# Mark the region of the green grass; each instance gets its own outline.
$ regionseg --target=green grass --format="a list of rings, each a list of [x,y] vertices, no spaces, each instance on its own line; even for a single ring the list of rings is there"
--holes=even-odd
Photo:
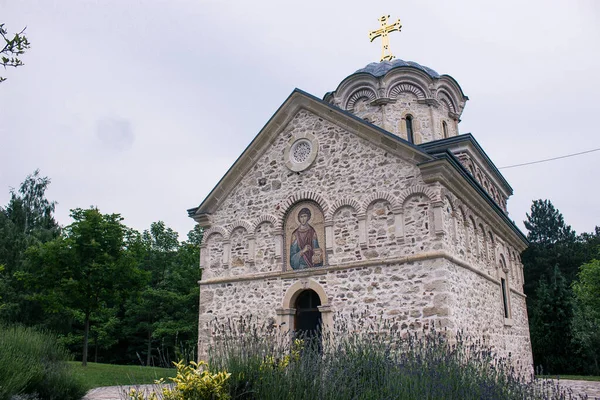
[[[176,369],[170,368],[147,367],[131,365],[118,365],[94,363],[88,362],[87,367],[82,367],[80,362],[69,362],[75,374],[80,377],[88,389],[104,386],[132,385],[141,384],[151,384],[156,380],[162,378],[174,377],[176,374]]]

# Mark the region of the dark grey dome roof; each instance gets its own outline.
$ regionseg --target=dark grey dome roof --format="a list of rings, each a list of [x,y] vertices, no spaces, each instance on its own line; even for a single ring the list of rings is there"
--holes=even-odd
[[[392,61],[383,61],[378,63],[374,62],[369,64],[365,67],[356,71],[355,74],[360,73],[368,73],[376,77],[380,77],[385,75],[389,71],[394,68],[401,67],[411,67],[419,69],[425,72],[432,78],[436,79],[441,76],[434,70],[428,67],[424,66],[412,61],[406,61],[399,59],[395,59]]]

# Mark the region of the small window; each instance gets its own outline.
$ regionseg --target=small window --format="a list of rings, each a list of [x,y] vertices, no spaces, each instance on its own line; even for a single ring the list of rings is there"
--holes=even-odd
[[[508,319],[509,318],[509,313],[508,296],[507,291],[506,280],[503,278],[501,278],[502,294],[503,298],[504,318]]]
[[[407,139],[410,143],[414,143],[413,130],[413,117],[409,115],[407,115],[406,118],[406,125]]]
[[[448,129],[446,121],[443,121],[442,124],[443,132],[443,136],[444,138],[448,138]]]

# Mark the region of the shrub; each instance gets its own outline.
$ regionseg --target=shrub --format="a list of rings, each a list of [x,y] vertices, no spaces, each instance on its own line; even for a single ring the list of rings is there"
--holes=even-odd
[[[7,400],[16,395],[27,395],[44,400],[64,400],[79,399],[85,394],[86,389],[83,383],[75,377],[66,361],[70,359],[69,353],[57,343],[56,338],[51,334],[20,326],[0,326],[0,400]]]
[[[432,329],[419,332],[400,332],[392,321],[382,321],[357,327],[343,321],[336,321],[335,335],[321,334],[297,338],[290,334],[280,334],[275,327],[262,327],[251,318],[214,325],[215,341],[209,350],[211,373],[205,363],[202,369],[189,367],[184,374],[179,373],[175,386],[191,387],[190,381],[196,382],[205,389],[201,397],[188,392],[164,389],[163,394],[153,395],[148,400],[198,400],[203,399],[290,400],[318,399],[323,400],[433,399],[550,399],[559,400],[576,398],[550,380],[534,380],[529,370],[520,371],[515,369],[510,359],[498,358],[485,343],[471,341],[460,332],[454,335]],[[144,400],[142,395],[129,400]],[[181,362],[177,369],[183,371]]]
[[[233,399],[288,400],[315,398],[324,400],[365,399],[483,399],[561,399],[574,398],[568,393],[563,392],[550,381],[535,381],[529,371],[516,371],[510,359],[498,358],[485,343],[471,341],[460,332],[454,335],[432,329],[420,332],[398,331],[392,321],[382,321],[358,328],[336,321],[335,335],[322,334],[320,338],[304,338],[298,358],[297,342],[292,342],[289,335],[281,335],[275,330],[265,329],[246,319],[214,326],[216,340],[209,352],[210,365],[216,370],[227,370],[231,375],[227,386]]]
[[[162,393],[158,395],[155,391],[148,396],[145,393],[132,389],[129,394],[129,400],[158,400],[159,398],[165,400],[229,400],[230,397],[226,390],[226,383],[231,374],[225,372],[211,373],[208,369],[208,365],[204,362],[197,363],[192,361],[187,365],[181,361],[175,364],[177,371],[177,375],[173,378],[168,378],[175,384],[165,387],[162,379],[156,382],[156,384],[162,386]]]

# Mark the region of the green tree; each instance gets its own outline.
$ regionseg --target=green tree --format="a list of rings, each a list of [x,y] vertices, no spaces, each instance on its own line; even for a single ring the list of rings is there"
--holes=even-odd
[[[186,241],[180,245],[178,239],[178,234],[170,228],[166,227],[163,221],[151,223],[150,229],[145,231],[140,237],[143,250],[139,267],[147,274],[144,288],[137,296],[130,299],[126,306],[125,326],[135,351],[146,355],[146,365],[158,364],[170,365],[167,352],[172,350],[176,352],[186,342],[195,341],[197,328],[198,270],[198,260],[191,261],[189,245]],[[138,344],[143,339],[146,348],[140,348]]]
[[[600,354],[600,261],[596,259],[581,266],[579,271],[578,278],[573,284],[574,299],[575,303],[573,323],[573,334],[575,341],[579,343],[584,352],[585,356],[590,359],[591,365],[590,372],[596,375],[600,375],[600,368],[599,364]]]
[[[545,245],[554,244],[560,242],[564,242],[575,241],[576,235],[570,226],[565,224],[563,216],[553,205],[549,200],[539,200],[534,200],[531,207],[531,213],[526,213],[527,219],[524,224],[528,232],[527,238],[530,242]]]
[[[25,28],[21,31],[13,35],[10,35],[3,25],[5,24],[0,24],[0,35],[4,41],[3,49],[0,52],[0,63],[5,69],[8,67],[18,67],[23,65],[23,63],[19,58],[19,56],[23,55],[26,50],[30,48],[30,44],[27,38],[24,34]],[[6,78],[0,76],[0,83],[6,80]]]
[[[18,190],[11,189],[9,202],[6,207],[0,207],[0,265],[4,266],[0,270],[0,320],[8,322],[17,322],[29,324],[40,319],[39,307],[25,299],[27,294],[21,282],[15,279],[15,274],[22,271],[25,251],[28,247],[49,241],[57,237],[60,233],[60,228],[53,216],[56,203],[48,200],[45,195],[50,182],[49,178],[41,176],[38,169],[23,181]]]
[[[530,322],[532,347],[534,361],[537,366],[541,365],[547,373],[562,373],[573,370],[572,362],[573,348],[571,344],[571,327],[572,315],[571,292],[567,283],[559,268],[555,265],[548,278],[542,277],[536,290],[536,299],[534,303]]]
[[[108,307],[125,299],[130,291],[135,291],[139,281],[136,260],[125,251],[127,244],[125,240],[127,229],[122,223],[122,217],[118,214],[101,214],[97,208],[84,209],[75,209],[70,212],[74,222],[65,228],[63,235],[52,241],[32,248],[28,252],[29,266],[28,275],[23,277],[38,294],[39,299],[44,305],[47,312],[58,312],[67,309],[75,316],[79,316],[83,324],[82,365],[87,365],[89,335],[91,322]]]
[[[569,285],[575,279],[579,266],[586,261],[582,243],[570,226],[566,224],[562,215],[549,200],[534,200],[531,207],[531,213],[527,213],[527,220],[523,222],[528,230],[529,247],[523,252],[521,257],[524,265],[525,284],[524,290],[530,300],[535,300],[538,282],[543,275],[549,276],[557,265]]]

